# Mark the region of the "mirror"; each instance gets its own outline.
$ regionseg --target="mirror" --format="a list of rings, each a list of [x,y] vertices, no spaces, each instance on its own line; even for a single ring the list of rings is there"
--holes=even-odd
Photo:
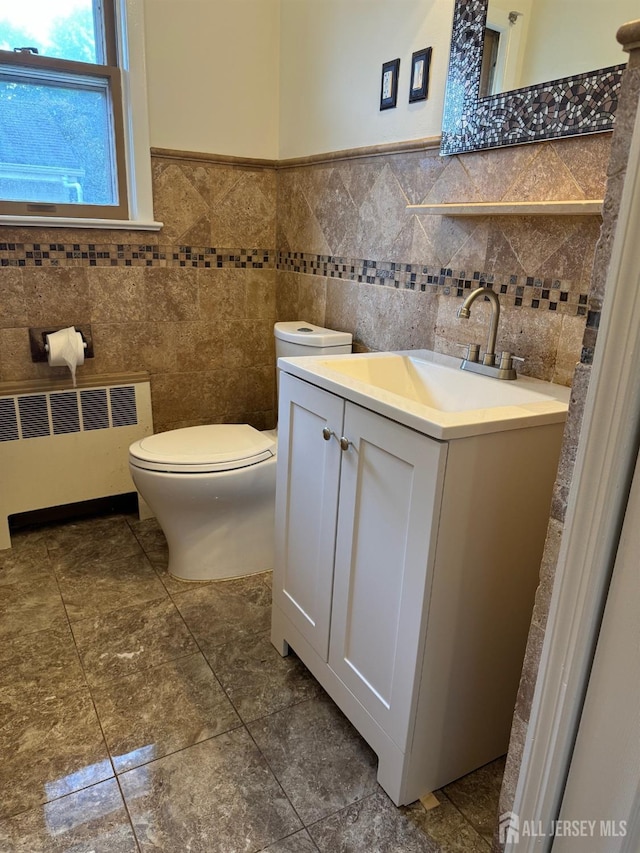
[[[611,65],[611,56],[624,57],[615,40],[615,22],[622,23],[628,18],[629,0],[514,0],[456,0],[448,77],[446,89],[441,154],[451,154],[608,130],[612,128],[624,63]],[[596,7],[593,37],[588,34],[584,14],[591,6]],[[528,52],[528,45],[543,45],[542,54]],[[535,77],[545,73],[546,68],[548,82],[537,82]],[[602,39],[602,33],[611,29],[611,39]],[[588,70],[601,62],[600,70]],[[497,38],[486,30],[497,30]],[[595,43],[605,50],[595,51]]]

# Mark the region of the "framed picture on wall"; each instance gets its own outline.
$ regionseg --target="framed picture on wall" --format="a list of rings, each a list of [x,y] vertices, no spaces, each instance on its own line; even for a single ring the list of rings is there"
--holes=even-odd
[[[411,73],[409,100],[410,103],[427,99],[428,93],[429,76],[432,48],[430,47],[417,51],[412,54]]]
[[[397,103],[398,80],[400,61],[398,58],[383,64],[382,69],[380,105],[380,110],[395,108]]]

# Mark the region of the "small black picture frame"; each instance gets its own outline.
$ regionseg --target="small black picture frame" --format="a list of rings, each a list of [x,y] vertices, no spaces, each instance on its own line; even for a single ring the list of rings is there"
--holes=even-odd
[[[398,81],[400,62],[400,57],[391,61],[385,62],[382,66],[381,88],[380,101],[380,110],[384,110],[396,107],[397,103]]]
[[[412,53],[410,87],[409,96],[409,103],[426,100],[428,96],[428,91],[430,67],[432,48],[430,47]]]

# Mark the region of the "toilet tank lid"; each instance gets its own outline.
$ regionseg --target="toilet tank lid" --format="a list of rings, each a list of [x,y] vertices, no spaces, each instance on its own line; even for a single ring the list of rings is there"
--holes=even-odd
[[[254,464],[275,455],[276,445],[271,433],[263,433],[246,424],[227,424],[195,426],[174,430],[145,437],[130,446],[130,456],[134,462],[143,463],[140,467],[148,467],[154,470],[171,470],[192,473],[197,472],[231,470]]]
[[[276,322],[274,329],[275,337],[287,342],[316,347],[326,347],[352,345],[352,334],[320,327],[305,321]]]

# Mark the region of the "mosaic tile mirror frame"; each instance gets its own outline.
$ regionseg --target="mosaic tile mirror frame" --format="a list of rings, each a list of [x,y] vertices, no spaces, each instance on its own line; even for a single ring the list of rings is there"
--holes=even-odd
[[[479,93],[484,36],[489,0],[456,0],[454,14],[449,70],[447,82],[440,153],[445,155],[604,131],[612,129],[624,64],[480,98]]]

